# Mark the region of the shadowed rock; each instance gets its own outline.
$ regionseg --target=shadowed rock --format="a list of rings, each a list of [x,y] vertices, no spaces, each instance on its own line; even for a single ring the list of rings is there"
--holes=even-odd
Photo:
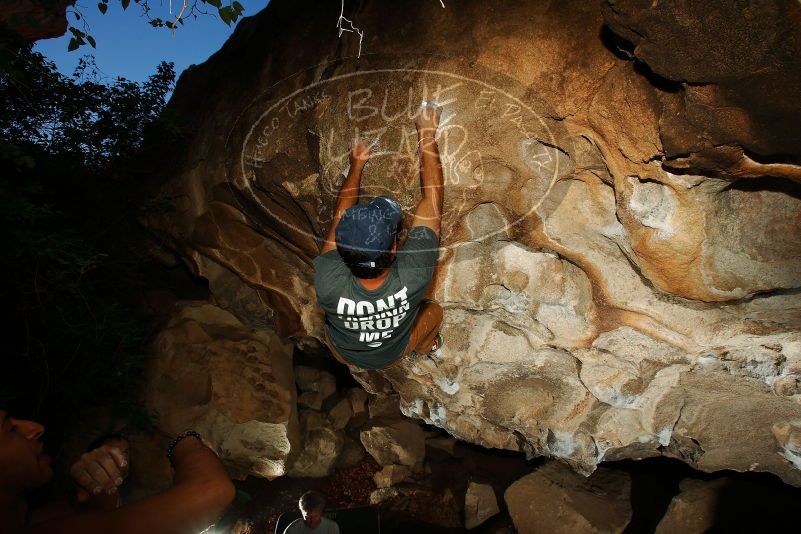
[[[271,479],[285,474],[290,457],[299,441],[295,399],[295,390],[291,367],[292,349],[290,344],[282,340],[271,330],[251,331],[231,314],[212,305],[204,303],[180,303],[163,331],[154,340],[154,357],[149,366],[146,397],[148,407],[158,413],[158,427],[169,435],[175,435],[189,428],[197,430],[214,445],[224,463],[237,475],[254,475]]]
[[[571,472],[557,462],[553,462],[544,465],[511,485],[505,492],[504,497],[517,531],[521,534],[542,532],[565,533],[621,533],[630,521],[632,512],[629,498],[631,483],[627,473],[600,468],[587,480]]]

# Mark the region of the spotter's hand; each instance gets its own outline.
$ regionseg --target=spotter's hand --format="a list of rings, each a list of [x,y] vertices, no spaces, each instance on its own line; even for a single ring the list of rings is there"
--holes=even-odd
[[[89,499],[91,495],[99,495],[104,492],[110,495],[116,493],[117,489],[128,474],[128,450],[124,451],[117,447],[109,445],[103,445],[89,452],[83,454],[80,459],[73,464],[70,470],[71,476],[79,486],[78,497],[79,502],[84,502]]]
[[[435,132],[439,125],[442,108],[434,103],[423,102],[415,114],[415,124],[418,131],[420,133],[427,130]]]
[[[350,154],[350,161],[352,166],[357,165],[364,165],[370,158],[373,145],[360,138],[356,138],[353,142]]]

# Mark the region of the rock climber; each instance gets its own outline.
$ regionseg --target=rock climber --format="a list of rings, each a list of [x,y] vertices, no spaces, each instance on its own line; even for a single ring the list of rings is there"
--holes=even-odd
[[[67,510],[32,519],[28,511],[27,498],[29,493],[44,485],[53,475],[49,457],[42,452],[44,426],[34,421],[15,418],[0,409],[0,532],[11,534],[89,534],[94,533],[145,534],[175,532],[200,532],[219,518],[234,498],[235,489],[213,450],[197,433],[189,431],[178,435],[168,449],[168,456],[175,470],[172,486],[163,492],[127,505],[119,505],[116,492],[127,472],[127,456],[121,448],[119,440],[112,440],[85,454],[72,465],[71,473],[78,487],[77,498],[80,510]]]
[[[317,300],[326,315],[326,336],[333,355],[341,362],[364,369],[384,369],[400,363],[406,355],[438,355],[442,340],[439,330],[443,316],[442,308],[434,302],[423,299],[436,267],[444,191],[444,181],[435,134],[439,125],[441,110],[438,106],[423,102],[415,116],[421,164],[420,180],[421,198],[416,207],[411,227],[404,243],[400,245],[402,233],[402,212],[399,203],[391,198],[380,196],[365,204],[357,204],[362,172],[370,156],[371,148],[364,140],[354,140],[350,156],[350,171],[340,190],[331,226],[319,256],[314,260]]]

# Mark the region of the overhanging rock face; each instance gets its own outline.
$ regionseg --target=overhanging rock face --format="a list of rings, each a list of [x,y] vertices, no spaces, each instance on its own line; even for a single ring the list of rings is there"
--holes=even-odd
[[[793,1],[755,3],[744,13],[732,0],[708,15],[703,1],[677,5],[642,2],[487,2],[378,1],[346,6],[345,14],[363,33],[360,59],[358,34],[335,32],[339,4],[273,0],[261,14],[243,21],[220,53],[182,76],[169,108],[190,121],[190,141],[172,158],[175,169],[161,192],[176,209],[147,221],[209,283],[215,302],[255,329],[268,326],[304,345],[322,340],[323,317],[315,305],[311,263],[329,223],[338,188],[348,167],[348,144],[356,134],[379,141],[363,180],[364,195],[394,194],[409,216],[419,198],[413,113],[420,100],[436,100],[445,106],[439,142],[446,182],[442,248],[431,295],[445,307],[444,358],[356,376],[370,389],[399,391],[405,413],[440,426],[459,438],[488,446],[559,458],[586,475],[602,461],[668,455],[707,471],[723,469],[768,471],[801,486],[801,111],[795,91],[801,84],[801,6]]]

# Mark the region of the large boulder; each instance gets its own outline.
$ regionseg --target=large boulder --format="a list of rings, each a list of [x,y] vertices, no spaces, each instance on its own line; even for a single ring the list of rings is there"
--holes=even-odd
[[[465,528],[469,530],[478,526],[494,515],[498,514],[500,510],[498,506],[497,499],[493,487],[489,484],[476,483],[471,481],[468,485],[465,496],[465,503],[464,507],[465,519]]]
[[[368,402],[368,411],[370,418],[398,418],[402,416],[399,406],[399,397],[397,394],[393,395],[384,395],[379,394],[375,395],[370,395]]]
[[[330,474],[337,463],[345,444],[345,437],[342,431],[332,426],[325,416],[316,411],[303,409],[300,413],[301,439],[300,438],[301,450],[287,474],[294,477],[324,477]]]
[[[621,533],[631,520],[632,512],[630,498],[631,482],[628,473],[600,467],[589,479],[577,475],[558,462],[549,462],[514,483],[505,491],[504,498],[517,531],[521,534],[547,532],[556,534],[611,533]]]
[[[789,489],[779,484],[771,477],[755,475],[735,475],[727,474],[710,480],[686,479],[681,481],[678,494],[674,496],[655,530],[656,534],[683,534],[701,532],[794,532],[799,530],[799,516],[791,511],[796,509],[801,493],[798,489]]]
[[[298,396],[298,404],[316,410],[321,410],[324,401],[336,392],[336,379],[331,373],[312,367],[300,365],[294,368],[295,378],[296,383],[301,392]]]
[[[724,487],[727,481],[726,479],[720,479],[713,481],[705,481],[693,479],[687,479],[680,482],[680,493],[673,498],[665,514],[656,529],[656,534],[685,534],[695,532],[708,532],[715,524],[720,489]]]
[[[301,365],[294,367],[295,381],[301,391],[319,393],[322,400],[326,399],[331,395],[336,392],[336,378],[330,373],[326,371],[312,367]]]
[[[403,363],[388,371],[353,373],[369,392],[398,396],[402,411],[472,443],[560,459],[587,475],[602,461],[663,455],[678,458],[701,470],[768,471],[801,486],[796,428],[801,417],[801,217],[801,113],[794,90],[801,85],[801,5],[791,0],[740,5],[737,1],[656,3],[640,0],[489,3],[479,1],[402,3],[382,1],[347,7],[344,13],[364,34],[332,32],[341,7],[304,0],[273,0],[261,14],[243,20],[220,52],[182,75],[168,108],[185,122],[189,133],[184,146],[171,146],[158,170],[165,176],[160,195],[176,209],[149,213],[145,221],[208,284],[216,302],[253,328],[272,329],[306,347],[322,346],[324,320],[314,298],[312,263],[330,223],[337,193],[348,168],[348,145],[356,134],[379,141],[362,182],[363,195],[392,194],[403,204],[407,224],[419,198],[417,157],[412,116],[420,100],[437,100],[444,108],[439,144],[446,183],[440,261],[430,293],[445,307],[443,358]]]
[[[387,465],[373,475],[374,482],[377,488],[387,488],[402,482],[410,476],[412,472],[410,468],[404,465],[396,465]]]
[[[224,463],[237,475],[253,475],[270,479],[285,474],[290,457],[296,454],[299,441],[292,362],[292,345],[266,328],[254,330],[245,326],[232,314],[213,305],[201,302],[179,303],[167,325],[155,338],[153,356],[148,371],[146,399],[148,407],[158,414],[157,425],[166,434],[175,435],[187,429],[197,430],[214,445]]]
[[[349,401],[351,406],[351,411],[354,416],[358,416],[367,412],[367,404],[369,396],[365,390],[359,387],[347,389],[346,397]]]
[[[353,415],[352,406],[348,398],[342,398],[328,413],[328,418],[334,428],[339,429],[344,429],[347,425]]]
[[[384,466],[395,464],[403,465],[412,468],[421,469],[425,454],[425,437],[421,428],[416,424],[406,421],[398,421],[386,426],[374,426],[360,432],[360,441],[369,454],[380,464]]]

